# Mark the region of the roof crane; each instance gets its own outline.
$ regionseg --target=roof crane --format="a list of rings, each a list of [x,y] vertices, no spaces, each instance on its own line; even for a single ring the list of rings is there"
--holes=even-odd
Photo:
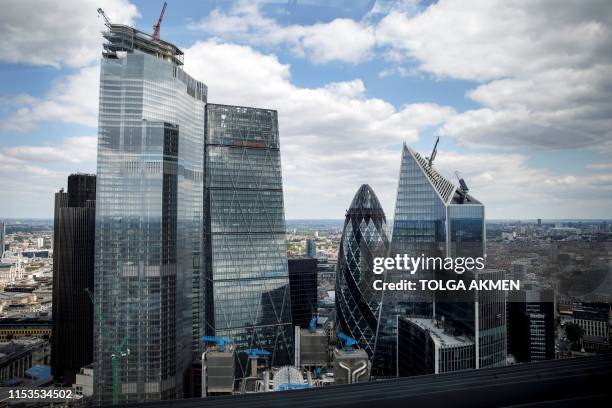
[[[437,154],[437,148],[439,141],[439,136],[438,136],[432,152],[432,153],[428,159],[429,168],[430,167],[431,167],[435,158]]]
[[[225,351],[225,345],[233,343],[233,341],[231,338],[218,336],[202,336],[200,341],[207,342],[217,344],[219,351]]]
[[[109,19],[106,15],[103,9],[101,8],[97,8],[98,16],[102,16],[105,22],[105,25],[110,28],[111,24],[110,20]]]
[[[348,352],[353,352],[354,350],[353,346],[357,343],[355,339],[354,338],[347,335],[342,332],[338,332],[337,336],[338,338],[345,346],[343,349]]]
[[[119,380],[120,358],[128,356],[130,352],[129,348],[127,348],[128,336],[124,336],[122,340],[119,344],[115,343],[108,329],[104,323],[104,319],[99,305],[96,301],[93,295],[87,287],[85,289],[94,307],[94,311],[101,330],[108,343],[111,347],[112,385],[112,396],[113,406],[119,406],[119,397],[120,393],[119,386]]]
[[[160,29],[161,25],[165,12],[167,6],[167,2],[164,2],[159,18],[157,22],[153,27],[153,37],[159,39],[160,37]]]

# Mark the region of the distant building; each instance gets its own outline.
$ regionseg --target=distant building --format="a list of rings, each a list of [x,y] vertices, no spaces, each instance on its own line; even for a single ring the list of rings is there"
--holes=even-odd
[[[546,360],[555,358],[555,325],[554,306],[552,289],[541,288],[537,286],[531,287],[524,285],[522,291],[510,294],[507,305],[508,313],[507,317],[508,345],[508,353],[513,355],[517,362],[530,362]]]
[[[312,239],[307,239],[306,244],[306,255],[309,257],[315,258],[317,254],[316,242]]]
[[[6,231],[5,226],[5,222],[1,220],[0,221],[0,260],[2,257],[5,249]]]
[[[25,378],[27,370],[36,365],[48,365],[49,349],[47,340],[31,338],[24,338],[4,343],[0,343],[0,384],[6,386],[17,380]]]
[[[582,344],[586,352],[604,352],[609,351],[611,347],[610,340],[610,316],[611,305],[603,303],[586,303],[576,308],[572,311],[573,322],[579,325],[582,330]]]
[[[79,372],[76,376],[75,381],[73,386],[76,396],[89,397],[93,396],[94,388],[94,365],[90,364],[81,368]]]
[[[55,200],[52,302],[53,327],[52,346],[52,373],[56,381],[65,384],[72,384],[81,367],[93,361],[93,340],[94,322],[93,307],[85,289],[94,290],[95,213],[96,183],[96,175],[74,174],[68,177],[68,192],[61,191],[55,194]]]
[[[317,314],[318,308],[318,267],[316,258],[290,258],[288,261],[289,281],[290,285],[292,322],[293,326],[299,326],[302,328],[308,328],[310,320]]]
[[[443,322],[429,319],[417,318],[411,318],[400,316],[398,320],[398,332],[397,336],[398,352],[398,373],[400,377],[451,372],[475,368],[475,345],[473,340],[465,336],[454,336],[451,327],[445,327]]]
[[[336,290],[335,294],[337,318],[339,329],[356,340],[360,348],[366,351],[369,358],[373,357],[375,352],[380,308],[383,292],[374,290],[372,282],[380,277],[372,272],[373,258],[386,256],[389,248],[389,243],[386,231],[386,217],[377,196],[369,185],[364,184],[357,191],[347,211],[338,256],[338,267],[336,275]],[[375,371],[377,361],[372,361]]]

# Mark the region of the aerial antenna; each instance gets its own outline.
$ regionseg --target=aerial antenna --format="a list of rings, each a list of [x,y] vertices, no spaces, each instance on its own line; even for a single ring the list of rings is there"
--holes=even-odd
[[[105,22],[105,25],[110,28],[111,27],[111,23],[109,19],[102,8],[97,8],[98,16],[102,16]]]
[[[165,12],[167,6],[167,2],[164,2],[159,18],[157,22],[153,27],[153,37],[159,39],[160,37],[160,29],[161,25]]]
[[[439,136],[438,136],[432,152],[432,153],[428,159],[429,168],[430,167],[431,167],[434,160],[437,154],[437,148],[439,141]]]

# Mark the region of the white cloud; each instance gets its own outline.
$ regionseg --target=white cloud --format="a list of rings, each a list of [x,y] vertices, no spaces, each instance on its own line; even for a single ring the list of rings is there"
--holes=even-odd
[[[97,17],[97,8],[102,7],[113,22],[127,24],[132,24],[134,18],[138,16],[138,9],[127,0],[106,0],[102,2],[94,0],[3,0],[0,16],[0,61],[12,63],[22,63],[36,65],[79,67],[87,65],[99,58],[101,51],[101,32],[104,28],[102,19]]]
[[[409,104],[397,109],[382,99],[368,97],[364,84],[360,79],[330,84],[317,88],[301,88],[290,82],[290,67],[279,62],[275,56],[262,54],[247,46],[206,41],[197,43],[185,50],[185,70],[209,86],[209,102],[253,106],[278,110],[287,204],[287,218],[303,216],[316,217],[325,214],[341,216],[361,183],[370,181],[389,209],[393,203],[400,158],[397,147],[404,141],[417,142],[419,130],[438,125],[455,112],[452,108],[431,104]]]
[[[96,159],[96,151],[97,137],[93,136],[84,136],[80,137],[71,137],[64,139],[60,145],[56,146],[18,146],[5,149],[4,154],[7,158],[11,158],[20,160],[24,162],[36,162],[40,163],[51,162],[68,162],[73,163],[94,162]]]
[[[275,47],[281,45],[287,45],[294,54],[301,57],[305,57],[316,63],[326,63],[332,61],[340,61],[352,63],[357,63],[366,60],[371,57],[375,41],[374,28],[368,25],[360,23],[350,19],[336,19],[328,23],[320,23],[307,26],[301,25],[280,26],[274,19],[268,18],[262,15],[256,3],[242,1],[238,3],[227,12],[216,9],[211,12],[209,16],[191,26],[226,40],[239,41],[248,44],[255,44],[265,47]]]
[[[61,143],[44,146],[17,146],[0,150],[0,198],[0,217],[43,217],[50,218],[53,212],[54,198],[54,193],[66,185],[67,176],[72,173],[79,172],[95,172],[96,144],[96,137],[88,136],[65,138]]]
[[[465,79],[484,83],[468,93],[467,97],[481,104],[482,108],[468,111],[452,118],[444,125],[442,133],[453,137],[466,146],[550,148],[595,148],[612,152],[612,78],[609,74],[612,70],[612,11],[608,0],[594,0],[576,3],[561,3],[548,0],[517,2],[482,0],[465,3],[455,1],[441,0],[420,13],[411,13],[393,10],[376,27],[377,44],[388,48],[395,64],[398,60],[411,61],[422,71],[444,78]]]
[[[77,73],[60,78],[54,82],[52,88],[44,97],[40,98],[25,94],[20,95],[13,99],[12,105],[16,109],[0,122],[0,130],[22,132],[29,131],[45,122],[57,122],[78,124],[93,127],[97,126],[98,101],[99,65],[80,68]]]
[[[504,77],[537,73],[560,67],[585,67],[603,60],[610,62],[610,25],[612,14],[607,0],[593,0],[586,2],[564,3],[548,0],[509,2],[501,0],[476,0],[469,3],[447,0],[441,0],[420,13],[413,14],[392,10],[378,25],[376,32],[378,42],[404,52],[416,60],[422,70],[442,76],[480,81]]]

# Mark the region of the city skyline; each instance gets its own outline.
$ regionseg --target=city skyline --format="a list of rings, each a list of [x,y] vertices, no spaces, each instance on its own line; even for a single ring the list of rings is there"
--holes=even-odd
[[[340,219],[357,186],[368,182],[380,196],[386,213],[392,214],[402,141],[408,143],[425,156],[430,152],[437,134],[442,135],[436,168],[449,179],[457,169],[488,205],[488,219],[605,219],[612,202],[609,189],[610,111],[605,101],[610,62],[604,51],[612,42],[604,1],[593,1],[579,7],[567,4],[555,6],[555,24],[537,24],[549,11],[546,3],[535,2],[525,6],[477,2],[464,9],[451,2],[378,2],[370,9],[360,2],[345,10],[328,1],[324,11],[301,8],[291,11],[271,2],[237,2],[191,5],[170,1],[160,36],[184,49],[189,73],[209,86],[215,102],[265,107],[279,111],[287,219]],[[7,41],[0,60],[2,109],[0,113],[0,175],[4,180],[0,192],[10,198],[0,203],[0,218],[53,218],[52,192],[60,188],[69,173],[95,171],[99,32],[103,27],[94,10],[101,5],[113,21],[133,24],[147,32],[162,6],[154,2],[115,0],[98,3],[41,2],[39,8],[45,11],[26,20],[17,3],[6,16],[14,26],[31,31],[34,23],[44,36],[20,35],[21,42]],[[472,29],[442,23],[462,19],[469,12]],[[44,15],[59,16],[51,27],[36,19]],[[507,42],[508,32],[518,41]],[[568,48],[571,40],[580,45]],[[494,53],[497,46],[505,53]]]

